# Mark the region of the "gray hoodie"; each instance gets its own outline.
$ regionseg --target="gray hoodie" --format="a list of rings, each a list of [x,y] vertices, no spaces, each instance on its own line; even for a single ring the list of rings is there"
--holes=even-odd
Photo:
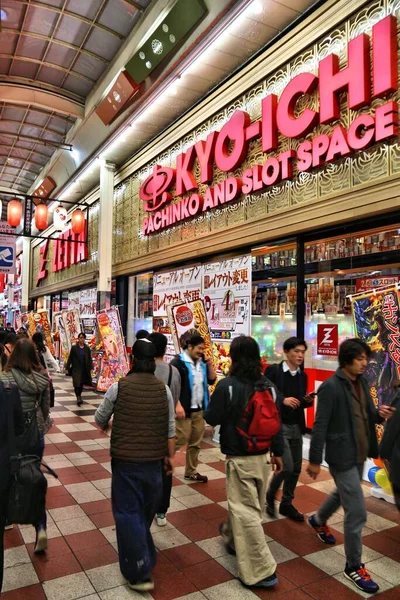
[[[43,435],[44,429],[44,423],[49,414],[50,407],[49,378],[44,372],[35,372],[31,374],[27,374],[17,369],[12,369],[11,371],[3,372],[0,377],[1,381],[5,382],[9,382],[16,385],[19,391],[23,412],[27,412],[31,410],[38,404],[37,409],[37,422],[40,435]]]

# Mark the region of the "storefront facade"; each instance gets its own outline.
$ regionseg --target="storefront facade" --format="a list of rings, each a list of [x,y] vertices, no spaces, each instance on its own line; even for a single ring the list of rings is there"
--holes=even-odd
[[[142,327],[165,329],[165,312],[160,305],[160,294],[193,293],[208,297],[213,341],[221,348],[240,332],[255,335],[268,362],[282,359],[282,341],[293,334],[304,335],[311,346],[305,363],[315,386],[333,371],[338,361],[335,353],[322,352],[318,344],[318,325],[333,325],[334,348],[345,338],[355,334],[349,297],[364,288],[395,284],[400,278],[400,223],[399,210],[400,146],[398,139],[398,35],[400,4],[394,0],[326,2],[289,34],[270,47],[168,129],[115,174],[113,241],[113,275],[124,299],[127,316],[127,345],[131,345],[136,330]],[[47,277],[37,280],[43,266],[43,243],[32,247],[31,296],[35,297],[93,286],[97,271],[98,189],[85,199],[90,205],[88,259],[56,271],[55,247],[47,249]],[[220,292],[210,291],[210,280]]]

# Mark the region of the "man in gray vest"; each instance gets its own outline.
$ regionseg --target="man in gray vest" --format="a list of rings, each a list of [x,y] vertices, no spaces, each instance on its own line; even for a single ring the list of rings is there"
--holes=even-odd
[[[151,575],[157,560],[156,552],[150,531],[151,525],[157,510],[162,490],[162,467],[169,473],[173,471],[172,459],[175,447],[175,413],[173,397],[168,387],[154,375],[156,348],[149,340],[142,339],[135,342],[132,352],[133,365],[128,375],[110,387],[101,406],[97,410],[95,416],[96,423],[105,430],[108,426],[109,420],[114,414],[111,438],[112,476],[112,507],[115,520],[121,573],[126,578],[131,589],[142,592],[154,589],[154,584]]]

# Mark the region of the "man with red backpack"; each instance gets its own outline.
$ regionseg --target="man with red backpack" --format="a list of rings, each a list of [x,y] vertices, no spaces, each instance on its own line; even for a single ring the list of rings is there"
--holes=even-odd
[[[279,415],[275,402],[281,398],[274,385],[262,375],[260,352],[257,342],[252,337],[240,336],[232,341],[230,352],[232,362],[230,376],[219,382],[212,396],[209,407],[203,418],[212,426],[220,425],[220,436],[221,450],[226,456],[227,493],[229,514],[227,523],[221,524],[220,531],[229,552],[236,555],[240,580],[245,586],[263,588],[268,588],[277,584],[276,563],[268,547],[262,525],[262,515],[268,479],[272,468],[279,472],[282,468],[282,456],[284,447]],[[270,460],[266,457],[270,452]]]

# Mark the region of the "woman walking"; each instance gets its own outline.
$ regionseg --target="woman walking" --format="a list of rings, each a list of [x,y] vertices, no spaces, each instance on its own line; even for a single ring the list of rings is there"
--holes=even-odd
[[[3,383],[15,384],[18,389],[24,414],[31,412],[36,408],[36,420],[39,434],[40,446],[37,451],[37,455],[42,459],[44,448],[44,433],[45,423],[49,415],[50,402],[49,389],[49,379],[40,364],[34,343],[27,339],[19,339],[16,344],[13,351],[9,358],[5,369],[0,378]],[[36,534],[35,553],[42,552],[47,549],[47,539],[46,526],[47,522],[45,509],[39,522],[35,524]]]
[[[86,337],[84,333],[80,333],[78,337],[78,343],[72,346],[66,367],[66,372],[71,375],[72,375],[74,388],[78,406],[81,406],[83,402],[82,397],[83,385],[92,386],[92,380],[91,373],[93,366],[90,349],[85,342]]]
[[[32,339],[37,349],[39,355],[39,359],[42,364],[47,370],[52,371],[50,370],[60,373],[60,368],[58,363],[51,353],[48,347],[46,346],[44,337],[41,332],[37,332],[33,334]]]

